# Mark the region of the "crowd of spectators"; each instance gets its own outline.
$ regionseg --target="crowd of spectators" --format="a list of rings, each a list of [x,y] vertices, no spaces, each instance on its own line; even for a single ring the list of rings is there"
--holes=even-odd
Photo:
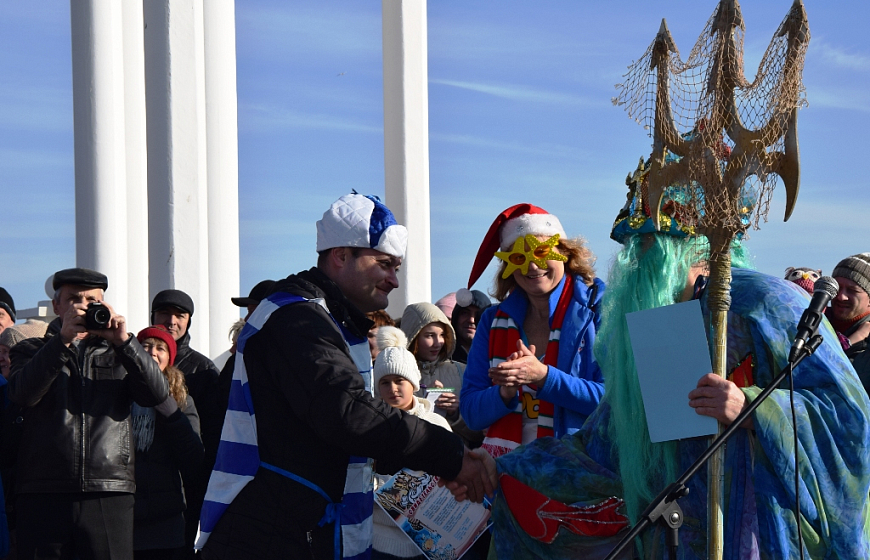
[[[281,424],[260,423],[260,456],[269,473],[258,474],[225,516],[236,524],[230,534],[215,526],[205,558],[233,558],[237,533],[250,532],[263,541],[270,528],[252,512],[277,494],[273,487],[287,474],[269,464],[294,465],[299,473],[342,471],[359,455],[372,457],[381,482],[403,465],[424,468],[463,483],[468,496],[483,497],[468,471],[476,459],[465,454],[481,446],[495,458],[542,437],[574,434],[597,408],[606,382],[591,350],[601,321],[599,304],[606,289],[591,267],[595,259],[581,241],[568,239],[558,219],[529,204],[506,209],[483,244],[468,285],[473,285],[493,254],[502,259],[492,298],[482,291],[463,288],[436,301],[411,303],[395,320],[385,311],[386,298],[364,284],[395,286],[395,273],[405,246],[385,231],[381,243],[358,243],[352,231],[336,235],[325,229],[347,216],[331,209],[318,224],[318,266],[281,281],[265,280],[231,303],[248,311],[231,329],[231,355],[221,372],[208,357],[189,347],[196,302],[178,288],[159,291],[152,301],[150,322],[136,334],[106,295],[110,280],[97,271],[80,268],[60,270],[52,276],[54,321],[17,320],[14,299],[0,287],[0,474],[5,508],[0,509],[0,558],[193,558],[201,517],[207,517],[209,478],[219,471],[234,381],[249,382],[253,402],[282,421],[308,426],[292,432],[303,442],[283,449]],[[832,272],[840,288],[826,314],[866,390],[870,390],[870,252],[843,258]],[[376,510],[374,517],[374,558],[418,558],[418,551]],[[413,438],[369,445],[357,428],[330,425],[337,408],[379,434],[412,433]],[[332,529],[300,530],[298,540],[319,556],[332,548]],[[308,490],[263,507],[263,515],[291,526],[304,522],[269,508],[309,499]],[[357,195],[342,201],[361,217],[386,210],[379,202]],[[287,382],[274,374],[289,363],[312,379]],[[362,372],[371,371],[372,387],[336,376],[346,369]],[[790,268],[786,276],[811,293],[812,280]],[[453,450],[437,459],[419,446],[437,444]],[[290,456],[300,448],[319,452],[311,464]],[[341,489],[325,478],[320,495],[341,496]],[[317,442],[326,437],[348,452],[333,453]],[[328,310],[289,304],[325,300]],[[288,543],[280,540],[262,543],[266,552]],[[478,545],[468,558],[485,558],[486,549]],[[321,508],[316,502],[308,515],[315,522]],[[431,427],[421,428],[406,416],[415,416]],[[308,402],[282,401],[288,393]],[[345,396],[327,394],[337,384]],[[435,425],[456,435],[437,435]],[[257,309],[269,297],[269,309]],[[360,359],[355,340],[366,353]]]

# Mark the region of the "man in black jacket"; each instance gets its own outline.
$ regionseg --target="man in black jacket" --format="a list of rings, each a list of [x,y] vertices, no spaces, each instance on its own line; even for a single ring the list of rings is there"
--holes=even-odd
[[[318,266],[278,282],[272,295],[260,304],[241,334],[234,384],[243,371],[256,417],[256,439],[260,468],[235,497],[223,495],[220,487],[238,480],[228,459],[239,459],[244,434],[225,428],[221,452],[209,487],[201,522],[202,535],[198,544],[209,534],[203,550],[203,559],[233,559],[334,558],[336,540],[345,558],[366,554],[371,540],[372,491],[371,462],[366,457],[375,459],[377,471],[391,474],[405,466],[457,481],[466,495],[478,501],[492,490],[481,458],[465,448],[458,435],[404,413],[371,396],[371,360],[366,335],[373,323],[364,316],[367,312],[387,307],[389,292],[398,286],[396,273],[404,255],[407,232],[377,199],[354,194],[345,196],[331,206],[317,226]],[[227,413],[227,426],[239,412],[233,396]],[[235,457],[227,456],[227,472],[221,472],[225,449],[235,451]],[[336,524],[341,522],[341,537],[336,536]],[[222,515],[220,503],[231,502]],[[341,503],[343,508],[327,506]]]
[[[193,546],[203,499],[211,470],[214,465],[224,415],[219,383],[219,372],[211,359],[190,347],[190,328],[194,311],[194,301],[184,290],[168,289],[157,293],[151,304],[151,324],[164,326],[176,341],[177,351],[174,365],[184,373],[186,386],[199,414],[201,432],[205,453],[198,475],[185,480],[185,491],[187,503],[186,520],[186,541],[184,558],[193,558]]]
[[[133,494],[135,487],[131,433],[131,406],[134,401],[143,406],[157,406],[168,398],[167,382],[156,363],[127,330],[125,320],[102,300],[108,283],[105,276],[92,270],[77,268],[58,271],[54,276],[53,311],[59,316],[51,323],[45,338],[24,340],[11,349],[12,369],[9,381],[9,398],[23,408],[23,431],[19,451],[16,490],[16,503],[19,558],[132,558]],[[100,301],[109,317],[104,329],[85,325],[86,309]]]

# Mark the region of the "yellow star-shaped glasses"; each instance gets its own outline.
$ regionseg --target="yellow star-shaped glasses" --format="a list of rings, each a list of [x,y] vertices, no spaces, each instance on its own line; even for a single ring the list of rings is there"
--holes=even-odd
[[[519,270],[524,275],[528,274],[529,263],[534,262],[539,269],[548,269],[547,260],[553,260],[566,262],[569,258],[553,250],[559,241],[560,235],[556,234],[545,241],[540,241],[534,236],[529,234],[524,237],[519,237],[515,242],[511,251],[500,251],[495,253],[496,257],[506,262],[507,265],[502,275],[502,279],[507,279],[515,270]],[[530,247],[529,251],[525,251],[526,243]]]

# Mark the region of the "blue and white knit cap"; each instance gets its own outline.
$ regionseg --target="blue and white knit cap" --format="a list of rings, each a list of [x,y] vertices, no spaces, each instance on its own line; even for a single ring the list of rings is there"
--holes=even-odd
[[[375,196],[352,193],[343,196],[333,203],[316,224],[317,232],[317,252],[337,247],[351,247],[370,248],[395,257],[404,258],[408,235],[406,227],[398,224],[392,212]]]

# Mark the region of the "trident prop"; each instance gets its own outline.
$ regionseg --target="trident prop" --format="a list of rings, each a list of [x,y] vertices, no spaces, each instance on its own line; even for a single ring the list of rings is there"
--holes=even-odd
[[[655,39],[642,58],[630,66],[614,104],[624,105],[629,116],[652,131],[653,144],[648,191],[652,221],[659,228],[659,208],[664,190],[670,186],[683,186],[690,200],[686,220],[710,243],[708,302],[711,313],[714,373],[726,376],[727,314],[730,307],[731,262],[730,248],[736,236],[752,224],[756,229],[766,217],[776,177],[781,177],[786,193],[785,221],[791,216],[799,189],[799,159],[797,133],[797,108],[804,106],[802,71],[810,34],[802,1],[796,0],[769,44],[752,83],[743,74],[743,17],[737,0],[721,0],[684,64],[664,20]],[[708,467],[708,559],[723,558],[723,451],[719,450]]]

